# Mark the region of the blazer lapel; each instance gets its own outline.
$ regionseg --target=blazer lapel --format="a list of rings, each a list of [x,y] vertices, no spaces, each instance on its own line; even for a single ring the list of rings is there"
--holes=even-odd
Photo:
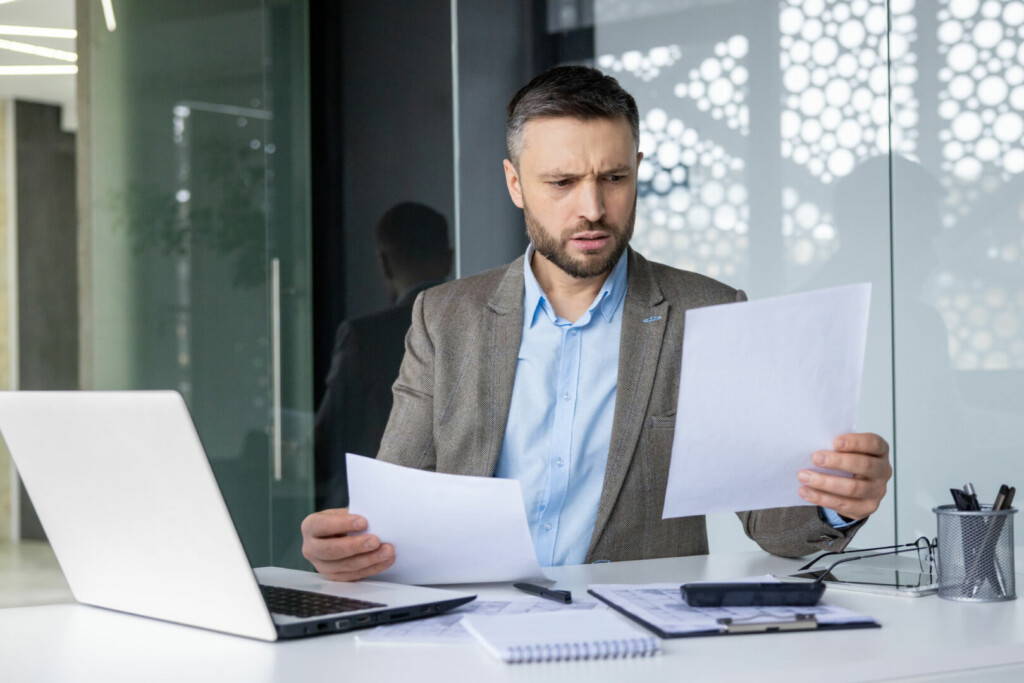
[[[484,381],[480,397],[481,416],[484,421],[484,442],[482,450],[473,456],[474,474],[480,476],[493,476],[500,453],[509,413],[522,334],[524,281],[522,256],[508,266],[504,276],[488,302],[484,315],[486,319],[484,328],[483,357],[479,359],[484,369],[481,375]]]
[[[652,390],[669,308],[654,277],[649,262],[630,248],[628,287],[623,308],[615,411],[605,476],[595,526],[588,553],[592,552],[605,528],[618,497],[635,452]]]

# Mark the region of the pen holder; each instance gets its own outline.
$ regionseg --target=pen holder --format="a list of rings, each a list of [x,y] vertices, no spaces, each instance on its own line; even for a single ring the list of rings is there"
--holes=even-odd
[[[1013,516],[1018,511],[1014,508],[994,512],[988,504],[979,511],[959,511],[952,505],[943,505],[933,509],[937,516],[938,564],[938,597],[952,600],[982,602],[1016,600],[1013,533]]]

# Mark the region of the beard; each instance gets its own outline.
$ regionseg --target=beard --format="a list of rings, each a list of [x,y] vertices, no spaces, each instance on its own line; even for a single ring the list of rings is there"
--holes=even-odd
[[[594,222],[583,220],[576,225],[563,231],[559,237],[554,237],[536,218],[524,204],[524,212],[527,234],[536,251],[546,258],[564,272],[574,278],[590,278],[609,273],[615,266],[631,239],[634,228],[636,205],[635,199],[631,212],[624,224],[615,225],[602,221]],[[575,258],[569,251],[568,245],[573,235],[590,230],[607,232],[612,242],[612,247],[606,256],[595,258]]]

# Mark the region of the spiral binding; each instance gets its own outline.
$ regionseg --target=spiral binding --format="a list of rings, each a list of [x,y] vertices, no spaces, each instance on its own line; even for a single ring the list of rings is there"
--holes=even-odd
[[[526,663],[560,661],[570,661],[590,659],[609,659],[652,656],[660,650],[658,640],[651,638],[635,638],[635,639],[587,642],[573,642],[538,644],[510,647],[506,650],[504,659],[510,663]]]

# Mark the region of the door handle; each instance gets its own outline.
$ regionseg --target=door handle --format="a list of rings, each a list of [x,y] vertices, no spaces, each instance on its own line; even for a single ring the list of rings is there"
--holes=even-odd
[[[271,330],[272,344],[271,349],[272,359],[272,465],[274,481],[281,481],[283,477],[282,448],[282,416],[281,393],[281,350],[280,281],[280,262],[279,258],[272,258],[271,263]]]

